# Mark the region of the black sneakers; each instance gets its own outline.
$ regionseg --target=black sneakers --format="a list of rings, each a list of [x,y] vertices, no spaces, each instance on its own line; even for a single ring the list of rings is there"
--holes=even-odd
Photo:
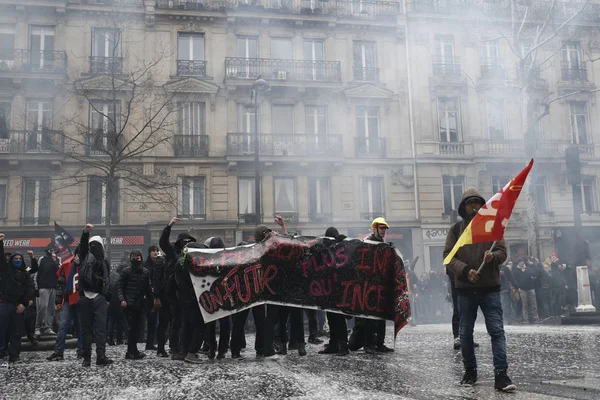
[[[307,354],[306,348],[304,343],[298,343],[297,348],[299,356],[306,356]]]
[[[511,392],[516,390],[517,388],[516,386],[508,376],[506,371],[495,372],[495,384],[494,386],[496,390],[507,392]]]
[[[468,368],[465,372],[462,379],[460,383],[462,385],[474,385],[477,381],[477,370],[473,368]]]
[[[64,358],[62,354],[54,353],[51,356],[47,357],[47,360],[50,361],[63,361]]]

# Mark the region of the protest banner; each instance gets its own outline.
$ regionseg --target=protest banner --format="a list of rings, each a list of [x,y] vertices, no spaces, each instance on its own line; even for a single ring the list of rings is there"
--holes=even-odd
[[[204,320],[208,322],[265,303],[317,309],[370,318],[394,320],[396,334],[406,323],[410,316],[410,309],[406,276],[401,256],[393,244],[347,239],[339,242],[332,238],[292,237],[281,235],[273,235],[264,241],[256,244],[225,249],[209,249],[189,248],[180,261],[189,272]]]

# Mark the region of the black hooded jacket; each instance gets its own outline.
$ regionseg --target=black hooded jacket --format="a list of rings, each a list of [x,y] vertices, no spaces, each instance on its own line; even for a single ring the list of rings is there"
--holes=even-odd
[[[28,302],[34,298],[35,294],[35,289],[33,281],[26,269],[24,260],[23,265],[20,269],[14,268],[11,264],[14,257],[18,255],[23,257],[21,253],[16,252],[11,255],[7,264],[4,251],[4,241],[0,239],[0,299],[11,304],[28,306]]]
[[[144,263],[144,267],[148,270],[150,278],[150,282],[152,290],[153,298],[160,299],[164,295],[165,281],[165,271],[166,263],[164,257],[158,257],[154,260],[149,256]]]
[[[185,254],[175,263],[175,278],[177,282],[177,296],[184,307],[191,307],[198,306],[198,304],[189,271],[184,262]],[[192,243],[187,246],[193,248],[206,248],[205,244],[196,243]]]
[[[110,274],[109,276],[110,267],[108,261],[103,254],[96,258],[89,249],[89,232],[83,232],[80,241],[80,258],[82,261],[79,270],[79,287],[82,294],[86,291],[102,294],[107,300],[110,300]]]
[[[197,240],[187,233],[181,233],[179,234],[175,243],[171,244],[170,242],[171,226],[167,225],[163,230],[159,241],[159,245],[165,255],[165,263],[163,285],[158,288],[159,292],[169,297],[174,298],[176,289],[175,272],[175,267],[181,255],[186,239],[194,242]]]
[[[37,284],[39,289],[55,289],[58,283],[56,274],[59,268],[59,264],[58,259],[54,261],[50,253],[46,253],[39,261],[39,269],[37,275]]]
[[[146,301],[151,295],[150,277],[149,272],[142,264],[138,268],[131,266],[126,267],[119,276],[118,291],[119,302],[125,301],[128,303],[128,307],[133,307],[141,310],[146,306]]]

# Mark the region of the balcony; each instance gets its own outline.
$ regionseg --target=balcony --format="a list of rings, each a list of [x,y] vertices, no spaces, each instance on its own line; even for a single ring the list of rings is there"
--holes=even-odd
[[[308,218],[309,217],[309,222],[327,222],[332,221],[332,214],[330,213],[325,213],[309,212]]]
[[[32,131],[14,130],[9,132],[8,137],[0,138],[0,153],[28,154],[51,153],[60,153],[63,149],[63,136],[60,134],[51,130]]]
[[[581,158],[582,157],[594,157],[595,155],[595,146],[592,144],[580,144],[576,145],[579,149]]]
[[[239,58],[227,57],[225,60],[226,80],[245,80],[254,81],[260,76],[267,80],[284,82],[289,81],[341,83],[341,63],[337,61],[286,60],[282,59],[248,58]]]
[[[479,140],[475,141],[475,154],[481,156],[523,156],[524,152],[524,142],[521,140],[510,140]]]
[[[504,67],[498,64],[492,64],[486,60],[482,60],[481,65],[481,79],[507,79],[506,71]]]
[[[587,72],[586,68],[585,63],[577,64],[563,62],[561,70],[562,72],[561,77],[563,81],[572,82],[576,81],[579,82],[587,82]]]
[[[94,56],[90,56],[90,74],[113,75],[120,75],[122,72],[123,57],[112,57]]]
[[[434,76],[449,77],[461,77],[461,70],[460,61],[458,57],[451,57],[433,56],[433,72]]]
[[[122,148],[122,135],[117,139],[115,134],[111,135],[107,134],[91,132],[88,140],[88,144],[86,147],[86,155],[91,156],[107,156],[112,152]]]
[[[238,214],[238,223],[243,224],[250,224],[255,225],[260,223],[255,213],[248,213],[244,214]]]
[[[209,139],[208,135],[175,135],[174,148],[174,152],[175,156],[188,157],[207,157],[209,152]]]
[[[275,211],[276,214],[280,216],[287,223],[298,223],[299,221],[299,214],[296,212],[283,212]]]
[[[379,82],[379,68],[375,67],[368,67],[354,66],[353,72],[354,74],[353,76],[355,81]]]
[[[465,156],[465,143],[459,142],[439,142],[439,155],[460,156]]]
[[[44,217],[22,217],[20,220],[21,226],[48,226],[49,224],[50,219],[49,215]]]
[[[58,74],[62,75],[66,74],[67,60],[67,56],[65,51],[46,51],[36,50],[14,49],[0,49],[0,74],[7,72],[15,72],[29,74]]]
[[[401,2],[370,0],[338,0],[333,4],[337,4],[337,16],[356,19],[363,19],[370,20],[386,18],[394,18],[402,13]]]
[[[97,214],[89,214],[88,212],[87,221],[92,224],[100,226],[104,226],[108,225],[108,217],[99,215]],[[115,215],[110,218],[110,225],[119,225],[119,220],[118,211]],[[112,212],[115,213],[115,211]],[[88,206],[89,208],[89,203]]]
[[[383,211],[377,212],[367,212],[361,211],[360,214],[360,219],[363,220],[371,221],[376,218],[381,217],[385,218],[385,214]]]
[[[194,60],[177,60],[177,76],[199,76],[201,77],[206,76],[206,61]]]
[[[380,157],[384,158],[386,153],[385,150],[385,139],[377,137],[355,137],[356,155],[360,157]]]
[[[342,135],[288,134],[259,134],[259,140],[260,144],[259,149],[261,156],[320,156],[325,155],[339,157],[343,156],[343,146]],[[227,133],[227,156],[247,156],[254,155],[254,134],[250,133]]]
[[[178,214],[177,217],[183,220],[206,220],[206,214]]]

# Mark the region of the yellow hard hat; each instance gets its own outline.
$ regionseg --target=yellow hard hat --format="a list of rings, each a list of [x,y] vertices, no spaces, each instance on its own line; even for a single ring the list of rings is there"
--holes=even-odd
[[[371,224],[371,230],[375,230],[376,229],[378,225],[384,225],[389,229],[390,227],[383,217],[378,217],[373,220]]]

